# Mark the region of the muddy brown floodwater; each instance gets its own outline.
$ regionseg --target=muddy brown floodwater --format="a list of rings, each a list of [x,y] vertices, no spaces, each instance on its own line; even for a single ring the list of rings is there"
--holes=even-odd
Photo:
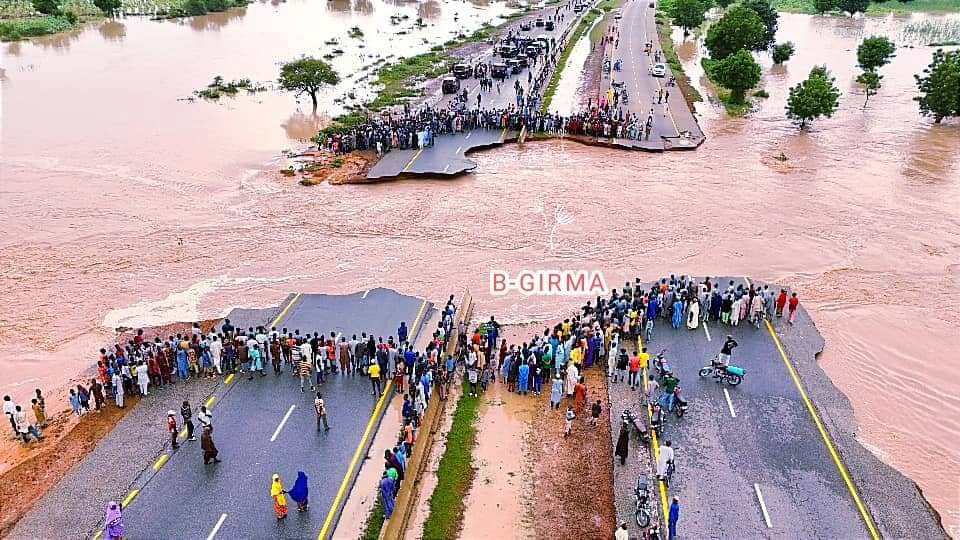
[[[957,369],[960,272],[960,123],[936,126],[918,116],[912,75],[929,62],[931,48],[902,48],[884,73],[883,88],[865,111],[855,80],[855,47],[862,36],[883,32],[906,44],[912,19],[783,16],[779,40],[794,40],[799,52],[785,67],[775,68],[764,58],[764,85],[770,96],[746,119],[727,119],[708,103],[701,110],[708,141],[694,153],[660,155],[615,152],[562,141],[509,147],[477,155],[478,172],[455,180],[414,180],[370,186],[301,186],[276,174],[280,150],[309,135],[318,121],[287,96],[271,92],[214,103],[177,102],[216,75],[272,80],[279,60],[330,49],[323,41],[338,38],[348,56],[428,47],[422,40],[445,39],[456,23],[478,25],[504,6],[461,3],[295,2],[255,3],[241,12],[177,23],[129,19],[42,41],[2,46],[2,145],[0,199],[0,286],[5,300],[0,319],[0,390],[23,398],[34,385],[51,389],[90,364],[112,328],[220,316],[231,307],[275,304],[290,290],[344,292],[380,285],[434,298],[469,284],[483,314],[514,322],[548,319],[579,301],[571,298],[492,297],[485,293],[489,269],[600,269],[611,286],[638,275],[650,278],[670,273],[746,275],[796,286],[828,342],[821,364],[854,404],[864,442],[885,460],[916,480],[951,528],[960,525],[957,479],[960,473],[960,373]],[[800,134],[782,117],[787,88],[822,61],[833,71],[843,95],[839,112]],[[397,35],[389,15],[421,13],[429,25],[423,34]],[[555,249],[547,249],[555,206],[563,206],[574,222],[555,227]],[[367,44],[350,43],[345,31],[356,24],[364,29]],[[688,69],[695,69],[697,46],[681,47]],[[347,57],[337,67],[362,77]],[[344,92],[340,89],[324,96],[325,107]]]

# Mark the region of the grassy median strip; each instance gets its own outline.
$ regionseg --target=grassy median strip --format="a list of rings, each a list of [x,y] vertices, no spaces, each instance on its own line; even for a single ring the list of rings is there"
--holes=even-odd
[[[361,540],[378,540],[385,522],[385,515],[382,500],[378,495],[374,506],[369,513],[361,536]]]
[[[568,59],[575,45],[584,33],[589,29],[600,14],[605,12],[598,9],[591,9],[589,13],[584,16],[571,35],[559,59],[557,67],[545,92],[543,100],[542,111],[547,112],[557,88]]]
[[[676,52],[672,37],[672,29],[667,12],[672,2],[661,0],[657,5],[657,12],[655,16],[656,27],[661,48],[678,86],[688,104],[692,109],[695,102],[703,101],[702,95],[692,85],[689,77],[685,72]]]
[[[429,501],[429,513],[424,524],[423,538],[456,538],[461,529],[466,497],[475,475],[472,456],[477,437],[476,423],[480,404],[480,397],[470,397],[466,386],[454,412],[452,425],[447,437],[445,450],[439,464],[437,472],[438,482]]]

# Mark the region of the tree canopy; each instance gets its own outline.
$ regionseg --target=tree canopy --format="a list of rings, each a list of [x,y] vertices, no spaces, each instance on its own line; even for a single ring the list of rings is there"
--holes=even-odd
[[[788,41],[788,42],[781,43],[774,46],[772,52],[772,59],[775,64],[782,64],[791,58],[795,51],[795,47],[793,43]]]
[[[721,60],[743,48],[749,51],[765,49],[766,28],[760,17],[754,10],[742,5],[735,5],[727,10],[725,14],[715,23],[710,25],[705,42],[713,60]]]
[[[804,129],[809,122],[821,116],[830,117],[836,109],[841,91],[834,84],[835,79],[831,77],[825,66],[815,66],[811,71],[808,78],[790,89],[786,109],[787,115],[800,129]]]
[[[121,0],[93,0],[93,2],[104,14],[109,16],[119,10],[121,6]]]
[[[749,51],[742,49],[716,63],[712,70],[712,77],[717,83],[731,91],[731,101],[735,103],[743,103],[746,91],[753,87],[760,81],[761,69]]]
[[[936,123],[940,123],[943,118],[960,116],[960,51],[953,51],[945,52],[942,48],[934,52],[931,64],[923,70],[923,75],[915,75],[916,82],[921,95],[914,98],[919,104],[922,116],[932,116]]]
[[[870,2],[870,0],[837,0],[836,7],[843,11],[853,15],[859,12],[866,12]]]
[[[673,20],[673,24],[684,29],[686,35],[690,29],[699,27],[705,21],[705,14],[709,7],[709,2],[704,0],[674,0],[668,14]]]
[[[886,37],[882,36],[873,36],[864,39],[857,49],[857,58],[859,67],[866,71],[873,71],[889,63],[895,55],[896,46]]]
[[[324,85],[334,85],[339,83],[340,78],[330,65],[323,61],[310,57],[304,57],[297,60],[286,63],[282,65],[278,82],[282,90],[293,92],[297,95],[308,94],[311,98],[314,111],[317,107],[317,94]]]
[[[763,49],[768,49],[774,45],[778,26],[778,12],[772,6],[769,0],[742,0],[742,5],[751,9],[758,15],[766,28],[763,43]]]
[[[822,14],[837,8],[837,0],[815,0],[813,1],[815,12]]]

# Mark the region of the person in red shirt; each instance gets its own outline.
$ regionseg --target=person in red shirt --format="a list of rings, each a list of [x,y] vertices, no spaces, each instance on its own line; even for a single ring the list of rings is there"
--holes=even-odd
[[[776,300],[776,317],[782,317],[784,308],[787,302],[787,294],[785,289],[781,289],[780,293]]]
[[[171,435],[171,439],[172,449],[175,450],[179,448],[179,445],[177,441],[178,435],[178,428],[176,418],[176,413],[172,410],[168,411],[167,423],[168,431]]]
[[[796,315],[799,303],[799,301],[797,293],[792,293],[791,297],[788,304],[789,314],[788,322],[792,325],[796,319]]]
[[[629,366],[628,383],[631,387],[632,390],[636,390],[640,384],[640,378],[639,374],[640,368],[640,361],[638,355],[633,355],[629,361]]]

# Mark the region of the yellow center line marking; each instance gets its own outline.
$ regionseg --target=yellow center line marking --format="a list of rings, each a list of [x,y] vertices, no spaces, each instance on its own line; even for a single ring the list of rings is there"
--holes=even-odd
[[[663,481],[658,479],[657,481],[659,488],[662,510],[661,523],[665,523],[669,514],[667,487]],[[654,467],[659,462],[660,452],[658,438],[655,431],[651,428],[650,432],[651,434],[652,446],[654,450]],[[644,392],[648,392],[649,384],[648,368],[646,366],[643,371],[643,384]],[[652,407],[648,400],[647,407],[648,425],[652,425]],[[643,346],[642,337],[638,335],[637,340],[638,351],[643,351]]]
[[[184,439],[187,435],[187,429],[185,428],[180,432],[179,436]]]
[[[235,375],[231,373],[231,374],[228,375],[224,381],[224,385],[225,384],[229,385],[234,379],[235,377]]]
[[[414,334],[415,335],[418,331],[418,327],[425,312],[427,304],[426,300],[423,300],[421,306],[415,319],[411,327],[410,327]]]
[[[134,489],[125,497],[121,504],[121,509],[125,509],[136,497],[139,493],[140,489]]]
[[[829,435],[823,425],[819,415],[807,394],[773,327],[769,321],[765,320],[766,327],[802,399],[809,414],[813,420],[830,455],[842,478],[873,540],[880,540],[880,536],[869,512],[863,503],[842,459],[836,450]]]
[[[286,316],[295,304],[297,304],[302,297],[302,293],[296,293],[294,297],[287,305],[277,316],[272,322],[269,326],[273,327],[279,324],[282,319],[286,317]]]
[[[392,396],[393,383],[391,379],[385,386],[384,390],[373,411],[360,441],[353,455],[352,459],[335,498],[318,535],[318,540],[324,540],[332,536],[333,521],[342,502],[347,493],[350,482],[373,430],[375,423],[385,404],[388,396]]]
[[[402,172],[407,172],[413,164],[419,157],[423,151],[423,148],[420,148],[402,170]]]
[[[100,540],[102,537],[104,533],[104,531],[102,530],[100,530],[94,535],[93,540]]]
[[[208,409],[212,407],[213,404],[216,400],[216,396],[210,396],[205,403],[205,405]]]
[[[162,454],[153,465],[153,469],[158,472],[168,460],[170,456],[167,454]]]

